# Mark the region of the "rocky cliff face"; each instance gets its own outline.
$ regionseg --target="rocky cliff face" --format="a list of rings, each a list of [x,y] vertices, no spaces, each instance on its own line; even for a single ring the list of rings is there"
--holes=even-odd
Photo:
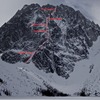
[[[38,49],[39,46],[43,44],[44,41],[46,41],[46,37],[44,32],[40,33],[32,31],[34,30],[45,29],[44,27],[36,27],[31,25],[34,23],[46,23],[46,18],[49,16],[53,18],[62,18],[62,20],[55,20],[49,21],[48,26],[50,37],[48,40],[48,42],[44,44],[44,48],[37,53],[33,56],[32,61],[38,69],[45,71],[47,73],[57,73],[58,75],[63,77],[67,79],[74,70],[75,63],[83,59],[88,59],[88,55],[89,53],[88,51],[90,47],[92,47],[94,40],[95,42],[100,34],[100,27],[93,22],[90,21],[83,16],[80,12],[81,11],[76,11],[72,8],[65,5],[54,6],[50,5],[45,5],[42,7],[40,5],[36,4],[32,4],[30,5],[26,5],[20,10],[6,23],[0,28],[0,52],[3,53],[2,57],[2,60],[11,63],[24,62],[24,60],[29,58],[29,55],[24,57],[16,52],[13,52],[13,50],[28,51],[33,52],[33,51]],[[41,8],[56,8],[56,11],[52,14],[50,14],[54,11],[51,11],[41,10]]]

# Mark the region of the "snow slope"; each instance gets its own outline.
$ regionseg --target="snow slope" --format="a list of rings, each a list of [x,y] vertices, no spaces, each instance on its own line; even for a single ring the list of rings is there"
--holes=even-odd
[[[90,86],[95,84],[93,83],[96,83],[98,82],[98,79],[96,79],[96,78],[100,76],[99,74],[100,72],[100,60],[99,62],[100,54],[100,37],[97,38],[99,39],[95,42],[94,43],[93,47],[90,48],[89,53],[89,58],[78,62],[79,63],[76,63],[74,71],[70,76],[69,80],[68,78],[68,83],[66,84],[71,85],[70,88],[71,90],[71,87],[73,91],[73,86],[75,86],[75,89],[78,89],[74,91],[80,90],[84,85],[86,87],[87,84],[87,88],[91,88],[89,89],[93,88]],[[92,73],[89,73],[91,69],[90,68],[91,64],[92,65],[94,66],[91,72]],[[94,90],[98,90],[96,91],[100,92],[99,88],[94,87]],[[96,85],[99,86],[100,84]],[[97,81],[97,82],[95,81],[96,80],[97,80]]]
[[[38,87],[42,87],[40,86],[44,87],[42,83],[34,76],[34,73],[33,76],[31,76],[26,73],[25,73],[24,69],[22,72],[22,68],[23,68],[27,65],[20,63],[19,63],[15,65],[9,64],[4,62],[0,60],[0,78],[4,80],[6,82],[7,82],[3,87],[6,87],[8,91],[9,90],[11,92],[12,96],[20,96],[18,97],[22,96],[26,97],[24,96],[34,96],[34,93],[36,93],[36,88]],[[2,86],[0,88],[1,88],[0,90],[2,90]],[[37,93],[36,95],[38,95]]]
[[[45,82],[46,83],[60,91],[66,93],[73,95],[76,92],[80,91],[84,85],[89,87],[91,85],[89,85],[90,83],[89,82],[93,81],[91,84],[93,84],[95,77],[99,74],[100,68],[99,69],[100,61],[99,63],[100,53],[100,36],[96,42],[95,42],[93,47],[89,50],[90,54],[89,53],[89,58],[78,62],[79,63],[76,63],[74,71],[66,81],[66,79],[59,76],[55,73],[53,74],[49,73],[47,74],[41,70],[40,70],[37,68],[35,66],[32,62],[30,64],[18,63],[15,65],[4,62],[0,59],[0,78],[7,82],[6,87],[7,89],[11,91],[13,96],[34,96],[34,93],[36,93],[36,88],[41,87],[45,89],[46,88],[43,83]],[[90,65],[92,65],[93,63],[94,67],[91,73],[89,73],[90,69]],[[1,86],[0,88],[2,88]],[[38,97],[38,94],[37,95]]]

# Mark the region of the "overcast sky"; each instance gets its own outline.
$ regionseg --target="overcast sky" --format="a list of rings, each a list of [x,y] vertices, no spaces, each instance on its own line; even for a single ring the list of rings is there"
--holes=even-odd
[[[67,5],[71,6],[77,10],[78,9],[80,9],[83,14],[88,18],[94,21],[94,22],[99,24],[100,26],[100,0],[0,0],[0,26],[1,26],[11,18],[17,11],[17,10],[22,8],[25,4],[38,3],[42,5],[46,4],[50,3],[48,4],[58,5],[62,3]]]

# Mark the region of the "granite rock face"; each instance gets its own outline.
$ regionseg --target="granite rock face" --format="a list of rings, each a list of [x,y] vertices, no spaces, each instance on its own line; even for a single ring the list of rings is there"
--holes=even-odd
[[[21,56],[18,54],[14,52],[10,51],[11,52],[7,52],[2,55],[1,59],[6,62],[13,64],[14,64],[20,61],[21,60]]]
[[[22,60],[19,54],[14,53],[13,54],[12,49],[18,50],[29,51],[33,52],[31,51],[37,50],[39,46],[43,44],[46,40],[46,36],[44,32],[42,33],[35,33],[34,30],[45,29],[45,27],[36,27],[31,25],[34,23],[46,23],[46,19],[49,15],[52,18],[62,18],[62,20],[56,20],[49,21],[48,26],[50,37],[47,43],[44,44],[44,48],[37,53],[33,56],[32,61],[35,65],[35,66],[41,70],[43,70],[47,73],[52,73],[56,72],[59,76],[65,77],[67,79],[70,75],[70,73],[74,71],[74,66],[76,62],[81,60],[84,59],[88,59],[88,54],[89,54],[88,50],[91,46],[92,47],[94,40],[95,42],[100,34],[100,27],[93,22],[90,21],[83,16],[80,12],[81,11],[76,11],[72,8],[68,6],[62,4],[58,6],[56,6],[56,11],[52,14],[50,14],[54,11],[49,11],[41,10],[41,5],[36,4],[32,4],[30,5],[26,5],[20,10],[6,23],[0,28],[0,52],[1,52],[5,54],[0,58],[5,61],[9,63],[14,63],[13,64]],[[44,5],[42,8],[55,8],[55,6],[50,5],[48,4],[49,5]],[[11,52],[6,52],[10,50]]]

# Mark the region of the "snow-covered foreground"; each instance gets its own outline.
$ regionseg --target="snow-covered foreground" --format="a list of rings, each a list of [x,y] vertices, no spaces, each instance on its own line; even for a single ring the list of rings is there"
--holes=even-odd
[[[25,71],[21,69],[25,67],[25,64],[19,63],[15,65],[9,64],[4,62],[0,60],[0,78],[4,80],[6,83],[7,81],[7,83],[0,86],[0,90],[5,89],[9,90],[12,94],[12,96],[25,96],[23,97],[28,96],[34,96],[34,94],[36,91],[37,87],[40,87],[41,86],[45,88],[43,84],[38,80],[36,80],[38,79],[34,77],[34,73],[33,76],[28,75],[30,74],[25,73]]]
[[[89,50],[90,54],[89,53],[89,58],[76,63],[74,71],[71,73],[69,78],[68,79],[62,78],[63,77],[57,75],[56,73],[52,74],[53,73],[48,73],[48,74],[37,68],[35,66],[32,62],[29,64],[20,63],[14,64],[9,64],[5,62],[3,62],[0,58],[0,78],[4,80],[6,82],[8,82],[4,84],[6,85],[1,85],[0,88],[1,91],[3,89],[1,88],[6,88],[11,91],[13,96],[31,96],[38,95],[38,91],[37,93],[36,90],[37,88],[41,87],[44,89],[46,89],[44,82],[48,84],[54,88],[55,88],[60,91],[64,93],[71,94],[69,95],[73,96],[73,94],[80,91],[83,87],[84,86],[90,87],[90,89],[92,85],[93,86],[97,89],[98,88],[99,90],[99,86],[98,79],[99,81],[99,76],[100,66],[99,68],[100,62],[99,60],[100,56],[100,38],[98,38],[98,39],[95,43],[94,41],[94,46]],[[92,68],[90,67],[91,65],[92,67]]]
[[[89,53],[89,58],[81,61],[77,63],[76,63],[74,71],[70,76],[70,77],[67,81],[67,85],[69,85],[69,88],[70,92],[80,90],[83,86],[83,85],[85,86],[86,85],[91,88],[93,88],[89,86],[90,85],[90,81],[94,81],[92,82],[91,82],[92,87],[94,83],[95,81],[95,84],[97,79],[98,81],[97,77],[100,77],[100,60],[99,62],[100,56],[100,36],[96,42],[95,41],[93,46],[94,47],[90,48]],[[97,88],[98,87],[100,84],[98,84]],[[96,88],[95,86],[94,88],[96,91],[95,87]],[[99,87],[97,90],[98,92]],[[92,65],[92,69],[91,67]]]

